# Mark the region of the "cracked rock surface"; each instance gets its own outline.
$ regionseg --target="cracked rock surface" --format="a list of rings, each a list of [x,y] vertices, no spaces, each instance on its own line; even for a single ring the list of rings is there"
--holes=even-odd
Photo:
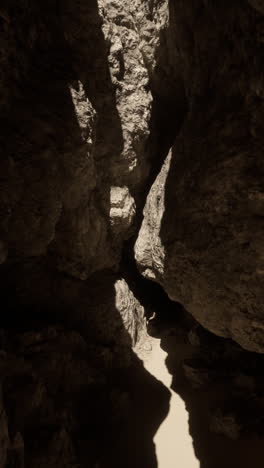
[[[262,243],[263,221],[262,201],[263,197],[263,160],[262,156],[263,136],[263,67],[262,63],[263,43],[261,39],[264,25],[264,18],[260,13],[262,2],[248,2],[257,8],[258,13],[246,3],[216,4],[209,2],[176,1],[169,4],[171,26],[179,56],[187,97],[188,111],[182,127],[172,147],[171,165],[164,184],[159,182],[166,170],[166,163],[151,190],[145,208],[145,216],[136,245],[136,257],[140,268],[145,274],[161,283],[171,299],[179,302],[205,327],[220,336],[231,338],[250,351],[264,352],[263,315],[263,252]],[[152,246],[144,244],[147,238],[152,240]],[[164,199],[164,208],[159,204]]]
[[[79,468],[155,468],[157,463],[153,438],[168,410],[170,394],[164,386],[146,371],[134,350],[143,347],[147,336],[145,316],[149,317],[158,310],[158,318],[186,310],[205,328],[217,335],[234,340],[244,349],[258,353],[264,353],[263,285],[264,275],[263,227],[264,213],[263,170],[263,63],[264,9],[262,0],[207,1],[203,0],[95,0],[63,1],[3,0],[0,6],[0,145],[0,269],[1,291],[0,344],[0,468]],[[184,364],[187,374],[201,383],[200,368],[189,362]],[[219,410],[213,426],[221,432],[230,413]],[[232,414],[234,433],[240,433],[237,415]],[[200,341],[194,333],[191,339]]]

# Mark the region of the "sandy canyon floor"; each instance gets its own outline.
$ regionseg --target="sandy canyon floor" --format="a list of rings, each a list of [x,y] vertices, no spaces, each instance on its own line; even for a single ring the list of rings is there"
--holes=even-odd
[[[192,438],[189,433],[188,417],[188,413],[185,407],[185,404],[181,397],[170,388],[173,377],[169,373],[166,364],[167,353],[160,347],[160,339],[152,338],[149,337],[146,349],[139,352],[139,357],[143,360],[145,369],[168,388],[171,393],[170,407],[168,415],[159,428],[155,436],[154,441],[156,448],[156,452],[159,468],[199,468],[200,464],[195,455],[194,451]]]

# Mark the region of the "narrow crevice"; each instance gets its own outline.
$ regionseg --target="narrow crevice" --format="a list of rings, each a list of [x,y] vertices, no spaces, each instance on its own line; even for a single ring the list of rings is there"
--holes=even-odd
[[[149,126],[150,130],[150,134],[146,144],[145,153],[146,151],[146,158],[150,167],[148,175],[144,183],[139,190],[137,188],[130,190],[136,201],[137,212],[134,229],[134,235],[130,242],[135,243],[139,229],[143,220],[143,212],[147,197],[151,187],[159,173],[162,167],[168,153],[181,129],[188,111],[187,106],[187,102],[183,91],[183,95],[176,98],[173,94],[169,97],[165,97],[159,94],[152,88],[152,97],[153,97],[151,118]]]
[[[134,239],[130,239],[124,246],[122,258],[120,264],[120,268],[119,272],[121,277],[125,279],[137,300],[143,305],[147,320],[149,320],[154,314],[156,321],[166,322],[175,320],[178,315],[183,316],[184,310],[181,304],[170,300],[168,296],[160,284],[150,280],[141,275],[137,267],[133,253]]]
[[[168,153],[181,129],[187,113],[187,103],[184,90],[178,82],[178,88],[182,90],[175,95],[171,90],[171,95],[167,95],[166,82],[164,86],[162,72],[165,60],[162,53],[159,53],[160,59],[158,62],[153,79],[152,97],[153,95],[152,111],[150,123],[150,135],[147,142],[146,151],[150,165],[150,170],[147,179],[143,185],[140,192],[133,193],[136,201],[137,209],[133,235],[128,239],[124,241],[119,268],[119,273],[127,282],[134,295],[143,306],[144,308],[147,320],[155,314],[156,323],[163,322],[174,321],[179,316],[188,321],[189,315],[183,308],[181,304],[171,301],[161,285],[142,276],[137,267],[134,252],[134,247],[144,217],[143,212],[150,189],[161,169]],[[152,330],[155,334],[159,333],[158,329]],[[179,78],[175,79],[176,83]],[[160,93],[155,90],[159,89]]]

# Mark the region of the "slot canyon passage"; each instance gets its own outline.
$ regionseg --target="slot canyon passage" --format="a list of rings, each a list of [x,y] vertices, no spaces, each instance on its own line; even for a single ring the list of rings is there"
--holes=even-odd
[[[1,290],[0,341],[0,468],[264,468],[264,242],[263,238],[264,208],[264,0],[0,0],[0,106],[1,110],[0,207],[0,268]]]

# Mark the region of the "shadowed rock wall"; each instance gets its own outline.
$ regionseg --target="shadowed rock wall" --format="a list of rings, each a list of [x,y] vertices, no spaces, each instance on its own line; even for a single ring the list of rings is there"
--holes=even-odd
[[[8,0],[0,4],[0,108],[1,112],[0,205],[0,273],[2,292],[2,311],[0,321],[0,467],[70,467],[156,467],[153,437],[168,409],[169,394],[164,387],[147,373],[133,351],[146,332],[143,303],[154,305],[155,300],[143,302],[140,280],[135,269],[135,258],[143,275],[160,283],[171,299],[179,302],[206,328],[223,337],[232,338],[248,350],[260,352],[264,350],[262,289],[263,283],[262,233],[264,208],[263,195],[263,1],[138,0],[134,2],[117,0],[59,1]],[[158,298],[165,297],[156,288]]]
[[[152,110],[149,71],[144,60],[135,12],[144,16],[147,5],[140,1],[135,9],[129,2],[91,1],[59,1],[36,1],[4,2],[0,5],[1,86],[0,237],[2,308],[0,322],[1,434],[0,467],[65,467],[156,466],[156,458],[153,437],[168,409],[169,392],[147,373],[132,349],[146,333],[144,311],[118,270],[124,240],[132,235],[138,222],[136,208],[141,193],[149,176],[152,155],[148,148]],[[159,44],[159,33],[164,21],[156,28],[154,19],[151,24],[154,32],[150,51],[153,57]],[[146,402],[148,394],[156,395],[152,401]],[[159,412],[152,409],[159,402]]]
[[[184,81],[188,110],[183,126],[172,147],[171,153],[150,192],[145,209],[145,216],[136,246],[136,257],[140,268],[147,277],[157,279],[164,287],[171,299],[179,301],[202,325],[220,336],[232,338],[248,350],[264,352],[263,315],[263,250],[262,246],[263,216],[262,200],[263,196],[263,45],[262,38],[264,19],[260,12],[261,2],[249,2],[257,6],[257,11],[246,2],[170,2],[169,6],[169,15],[174,42],[180,58],[179,63]]]

